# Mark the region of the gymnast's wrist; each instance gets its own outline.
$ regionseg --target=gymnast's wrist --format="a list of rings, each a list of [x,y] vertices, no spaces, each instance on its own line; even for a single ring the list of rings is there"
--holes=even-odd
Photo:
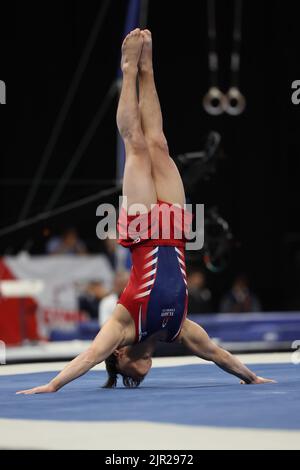
[[[49,387],[51,392],[57,392],[62,386],[63,385],[59,385],[56,379],[51,380],[48,384],[48,388]]]

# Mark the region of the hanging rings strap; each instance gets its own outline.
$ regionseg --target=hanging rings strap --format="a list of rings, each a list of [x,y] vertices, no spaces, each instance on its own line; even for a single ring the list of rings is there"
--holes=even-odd
[[[242,114],[246,106],[246,101],[244,97],[241,93],[239,89],[240,61],[240,52],[242,36],[242,14],[243,0],[235,0],[234,24],[233,37],[233,48],[231,56],[231,85],[226,96],[227,100],[226,107],[226,111],[228,114],[236,116]]]
[[[208,92],[205,96],[203,101],[203,105],[206,112],[212,115],[219,115],[223,113],[224,109],[224,103],[225,99],[223,94],[218,87],[218,73],[219,65],[218,56],[216,48],[216,17],[215,0],[207,0],[208,28],[209,51],[208,56],[208,63],[209,67],[210,79],[211,84]]]

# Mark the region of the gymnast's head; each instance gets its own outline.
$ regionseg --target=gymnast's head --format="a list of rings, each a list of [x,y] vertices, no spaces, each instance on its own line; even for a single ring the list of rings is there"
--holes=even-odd
[[[106,368],[108,376],[107,380],[103,388],[113,388],[117,386],[118,376],[120,375],[123,381],[123,385],[128,388],[135,388],[139,386],[149,371],[152,365],[152,358],[148,355],[139,356],[134,346],[125,346],[127,347],[122,347],[114,351],[105,361]]]

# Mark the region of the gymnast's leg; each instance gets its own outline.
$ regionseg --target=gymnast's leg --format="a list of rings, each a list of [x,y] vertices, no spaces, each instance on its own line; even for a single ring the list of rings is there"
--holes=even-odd
[[[142,129],[140,112],[138,102],[136,82],[138,70],[138,66],[143,44],[143,38],[139,29],[136,29],[127,36],[122,47],[122,61],[123,81],[117,114],[117,123],[119,131],[124,141],[126,153],[126,159],[123,182],[123,196],[127,196],[128,206],[128,214],[135,215],[136,211],[130,209],[131,204],[143,204],[149,210],[152,204],[157,203],[157,196],[152,176],[150,155]]]
[[[142,123],[142,128],[152,161],[152,172],[158,199],[174,204],[178,204],[182,207],[185,203],[185,194],[181,178],[177,168],[174,162],[170,157],[167,142],[163,130],[163,122],[160,104],[155,84],[152,60],[152,37],[150,31],[144,30],[142,34],[144,40],[143,47],[139,63],[139,105]]]

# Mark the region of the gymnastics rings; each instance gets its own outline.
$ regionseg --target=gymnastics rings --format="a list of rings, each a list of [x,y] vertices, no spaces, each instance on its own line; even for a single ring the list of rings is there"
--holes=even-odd
[[[232,86],[228,91],[228,92],[226,96],[225,112],[233,116],[237,116],[243,113],[246,107],[246,100],[245,98],[238,88],[234,86]]]
[[[206,112],[211,115],[218,116],[216,115],[220,115],[223,113],[227,106],[227,101],[226,97],[218,87],[214,86],[212,86],[208,91],[203,100],[203,106]]]

